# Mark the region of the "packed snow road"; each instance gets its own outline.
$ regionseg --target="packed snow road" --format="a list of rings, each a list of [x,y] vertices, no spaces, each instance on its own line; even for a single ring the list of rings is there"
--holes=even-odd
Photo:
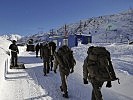
[[[64,100],[66,99],[62,97],[62,94],[59,88],[60,84],[60,78],[58,70],[56,74],[52,71],[46,76],[43,75],[43,65],[42,61],[39,57],[37,58],[35,57],[35,53],[33,52],[27,52],[23,51],[19,56],[19,62],[23,62],[25,65],[26,69],[9,69],[9,67],[8,67],[6,72],[5,79],[1,84],[0,89],[1,89],[0,96],[0,100]],[[91,100],[91,94],[92,88],[90,82],[87,86],[83,84],[82,75],[82,69],[83,61],[78,59],[82,56],[84,60],[84,56],[81,48],[80,47],[72,50],[74,50],[74,55],[76,59],[77,63],[75,67],[74,73],[69,75],[68,80],[68,86],[69,100]],[[121,84],[120,85],[116,82],[117,81],[113,82],[113,87],[110,89],[106,88],[104,83],[103,89],[102,87],[103,98],[106,100],[133,100],[133,96],[132,89],[133,85],[130,83],[133,83],[133,79],[132,72],[131,75],[127,75],[129,74],[123,72],[119,72],[119,70],[116,70],[117,74],[120,79]],[[127,67],[128,70],[132,70],[132,66],[133,64],[132,60],[133,56],[128,57],[128,59],[124,58],[117,58],[115,55],[113,58],[113,64],[118,67],[115,69],[120,69],[124,71]],[[77,51],[82,51],[80,52],[75,52]],[[124,66],[121,65],[125,65],[125,69]]]
[[[23,52],[22,55],[19,56],[18,62],[21,62],[25,64],[26,69],[9,69],[9,67],[6,75],[5,82],[3,85],[3,95],[2,100],[64,100],[64,98],[62,96],[62,94],[59,88],[60,84],[60,80],[59,73],[55,74],[54,74],[52,70],[47,76],[44,76],[43,73],[43,64],[41,59],[35,57],[35,53],[33,52]],[[77,86],[74,84],[78,84],[73,81],[75,80],[75,78],[71,78],[67,80],[71,80],[73,83],[72,87],[73,87],[71,93],[70,91],[70,100],[82,100],[83,95],[80,93],[80,89],[79,87],[79,91],[74,91],[74,86],[78,87],[78,85]],[[79,95],[75,95],[75,98],[73,94],[73,93],[75,93]],[[84,85],[80,83],[82,86]],[[67,83],[70,84],[71,86],[71,83]],[[77,82],[79,80],[75,81]],[[85,94],[88,95],[88,93]]]

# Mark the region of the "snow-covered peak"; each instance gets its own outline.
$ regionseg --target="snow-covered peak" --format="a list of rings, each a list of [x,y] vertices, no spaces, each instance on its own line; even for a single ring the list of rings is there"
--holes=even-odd
[[[4,35],[0,37],[7,39],[8,40],[16,40],[17,41],[22,38],[22,36],[17,34],[10,34],[8,35]]]

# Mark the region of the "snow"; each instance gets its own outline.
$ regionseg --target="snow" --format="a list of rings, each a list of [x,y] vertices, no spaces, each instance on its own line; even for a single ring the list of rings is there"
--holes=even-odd
[[[17,34],[10,34],[6,35],[0,36],[4,38],[12,41],[12,40],[16,40],[16,41],[22,38],[23,37]]]
[[[56,74],[52,71],[46,76],[43,76],[43,64],[41,59],[35,57],[35,52],[26,52],[25,46],[19,46],[19,50],[20,50],[18,62],[23,62],[25,65],[26,69],[9,69],[10,57],[11,56],[7,55],[5,51],[9,51],[8,49],[10,43],[12,43],[6,40],[7,39],[0,38],[0,50],[0,66],[1,70],[0,71],[0,100],[64,100],[66,99],[62,97],[62,94],[59,88],[60,84],[60,76],[58,70]],[[104,100],[133,100],[133,59],[133,45],[110,43],[93,43],[95,44],[91,44],[85,45],[81,44],[77,47],[72,48],[77,63],[75,67],[74,73],[70,74],[70,75],[67,80],[69,96],[70,96],[69,100],[91,100],[91,95],[92,87],[90,83],[87,85],[83,84],[83,75],[82,68],[83,62],[85,58],[87,55],[87,50],[89,46],[104,46],[109,50],[111,54],[112,60],[116,74],[120,79],[120,83],[119,85],[117,81],[112,82],[112,88],[107,88],[105,87],[106,83],[104,84],[102,88],[102,92]]]

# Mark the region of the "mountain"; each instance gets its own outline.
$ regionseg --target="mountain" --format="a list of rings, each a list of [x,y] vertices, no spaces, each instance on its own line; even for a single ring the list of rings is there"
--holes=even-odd
[[[90,18],[83,20],[78,21],[80,22],[70,24],[68,25],[61,26],[60,28],[52,30],[51,32],[40,33],[34,34],[34,35],[22,38],[21,41],[24,40],[24,41],[30,39],[30,38],[34,39],[35,42],[44,41],[48,35],[64,35],[64,33],[71,34],[80,34],[78,33],[85,34],[91,34],[92,36],[93,42],[109,42],[113,43],[120,42],[125,42],[133,40],[133,9],[130,9],[128,10],[117,14],[109,15],[102,16]]]
[[[21,39],[23,37],[21,35],[15,34],[8,34],[10,35],[6,35],[0,36],[1,37],[3,38],[11,41],[12,40],[16,40],[17,41]]]

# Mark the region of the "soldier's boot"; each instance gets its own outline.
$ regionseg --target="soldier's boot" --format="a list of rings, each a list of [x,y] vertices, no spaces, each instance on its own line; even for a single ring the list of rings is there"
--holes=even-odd
[[[69,92],[67,92],[63,94],[64,99],[65,98],[69,98],[68,93]]]
[[[43,70],[44,74],[45,77],[47,75],[45,70]]]
[[[18,67],[18,64],[16,64],[15,67]]]
[[[49,70],[47,70],[47,73],[49,73]]]
[[[44,76],[46,76],[46,73],[44,73]]]
[[[51,72],[53,68],[53,62],[51,62]]]
[[[46,67],[47,65],[46,69],[47,73],[49,73],[50,67],[48,62],[46,62]]]
[[[60,88],[61,92],[63,92],[63,89],[61,85]]]
[[[12,65],[10,65],[10,69],[13,69],[14,66]]]

